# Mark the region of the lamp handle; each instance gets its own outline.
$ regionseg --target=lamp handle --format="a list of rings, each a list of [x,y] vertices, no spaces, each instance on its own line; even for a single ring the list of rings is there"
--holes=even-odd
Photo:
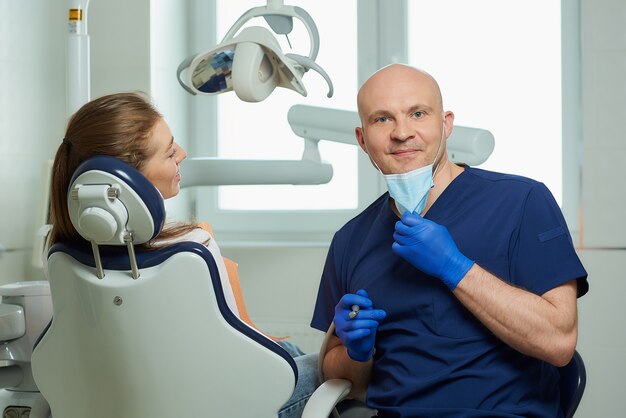
[[[311,16],[302,8],[295,6],[288,6],[277,4],[272,5],[272,7],[268,6],[261,6],[250,9],[243,14],[239,18],[228,31],[220,43],[224,43],[227,40],[232,39],[245,23],[253,18],[263,16],[276,33],[287,34],[291,32],[292,25],[285,25],[284,19],[268,19],[268,17],[280,17],[297,18],[303,23],[309,35],[310,44],[310,48],[308,57],[314,61],[317,57],[319,49],[319,32]]]

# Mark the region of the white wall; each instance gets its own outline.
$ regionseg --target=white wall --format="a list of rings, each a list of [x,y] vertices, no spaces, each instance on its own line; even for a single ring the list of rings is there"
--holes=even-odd
[[[626,373],[626,329],[623,322],[626,317],[626,307],[623,296],[626,292],[626,283],[623,272],[626,259],[626,250],[582,250],[578,252],[589,274],[590,292],[579,301],[579,340],[578,349],[585,363],[587,371],[587,387],[576,418],[618,417],[623,416],[626,409],[626,399],[623,380]]]
[[[626,261],[626,223],[623,209],[626,204],[626,173],[622,166],[626,147],[624,123],[626,112],[626,83],[623,78],[626,73],[626,2],[619,0],[581,0],[582,111],[583,143],[582,192],[582,225],[580,239],[583,248],[578,252],[589,274],[590,292],[579,301],[580,312],[578,349],[586,364],[588,377],[587,388],[576,416],[585,418],[625,416],[626,402],[623,380],[626,375],[626,329],[622,323],[626,317],[624,265]]]
[[[582,172],[583,224],[581,239],[584,245],[594,247],[626,248],[626,223],[623,218],[626,195],[626,170],[622,169],[626,147],[624,128],[624,117],[626,113],[626,83],[623,78],[626,73],[626,2],[619,0],[583,0],[581,11],[581,37],[583,66],[582,71],[583,84],[582,88],[583,166]]]
[[[19,280],[41,278],[41,272],[31,267],[31,249],[36,228],[35,221],[38,215],[43,165],[45,160],[52,158],[63,137],[65,121],[65,75],[64,56],[67,19],[62,0],[26,0],[22,1],[0,0],[0,191],[0,242],[9,250],[0,257],[0,284]]]

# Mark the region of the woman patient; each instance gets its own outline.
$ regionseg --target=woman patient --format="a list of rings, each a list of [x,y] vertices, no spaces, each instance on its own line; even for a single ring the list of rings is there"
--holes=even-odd
[[[69,217],[67,206],[67,191],[71,177],[78,166],[88,158],[99,155],[113,156],[131,165],[143,174],[159,191],[165,200],[179,194],[181,177],[178,167],[188,154],[175,142],[169,127],[162,116],[147,99],[136,93],[119,93],[101,97],[84,105],[70,118],[64,139],[56,154],[52,170],[51,195],[51,219],[52,227],[50,243],[61,241],[79,241],[83,239],[74,228]],[[235,263],[222,257],[208,224],[172,222],[166,223],[159,235],[144,246],[148,249],[156,249],[178,241],[193,241],[203,243],[215,257],[221,276],[227,276],[231,287],[239,317],[251,326],[256,328],[248,316],[243,300]],[[294,344],[283,341],[276,341],[293,356],[298,368],[298,382],[291,399],[285,404],[279,413],[280,418],[300,417],[304,406],[317,384],[317,354],[304,355]]]

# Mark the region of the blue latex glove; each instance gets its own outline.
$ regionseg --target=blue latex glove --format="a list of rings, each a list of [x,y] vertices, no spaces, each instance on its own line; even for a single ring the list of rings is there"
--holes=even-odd
[[[394,241],[392,248],[397,254],[417,268],[427,274],[441,279],[450,290],[454,290],[459,283],[474,264],[474,262],[463,255],[458,249],[447,228],[434,222],[423,218],[418,214],[405,212],[402,217],[395,225]]]
[[[373,304],[366,291],[361,289],[355,294],[347,294],[342,297],[335,308],[335,314],[333,319],[335,326],[335,333],[347,349],[348,354],[351,359],[362,362],[368,361],[373,355],[376,331],[380,321],[386,317],[386,311],[378,309],[373,309]],[[350,314],[353,305],[358,305],[360,309],[356,317],[350,319]]]

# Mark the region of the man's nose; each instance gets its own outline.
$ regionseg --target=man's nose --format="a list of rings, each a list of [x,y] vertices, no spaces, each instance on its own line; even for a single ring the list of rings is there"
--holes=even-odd
[[[408,122],[402,119],[397,119],[395,122],[394,128],[392,132],[392,138],[401,141],[405,141],[413,137],[415,133]]]

